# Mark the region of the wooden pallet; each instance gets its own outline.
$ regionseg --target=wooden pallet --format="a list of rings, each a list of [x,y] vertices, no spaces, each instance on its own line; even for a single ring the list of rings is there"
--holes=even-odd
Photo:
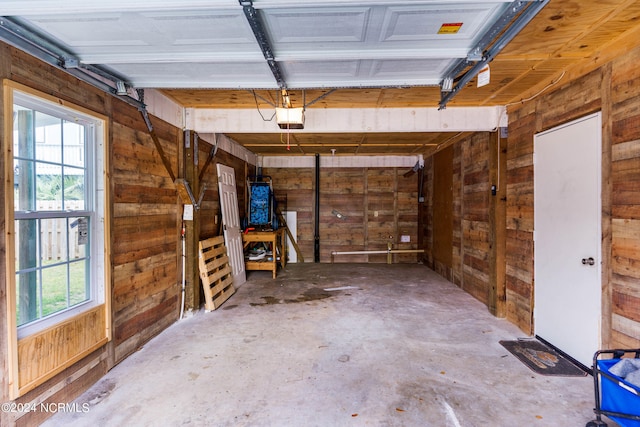
[[[232,271],[229,262],[223,236],[217,236],[199,242],[199,269],[205,297],[205,310],[210,311],[215,310],[231,296],[235,293]]]

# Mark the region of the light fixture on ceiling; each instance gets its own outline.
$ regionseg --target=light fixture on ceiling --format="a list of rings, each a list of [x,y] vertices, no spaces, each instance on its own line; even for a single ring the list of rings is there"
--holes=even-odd
[[[302,107],[294,108],[290,108],[276,107],[276,121],[278,125],[281,129],[304,129],[304,110]]]
[[[281,93],[282,97],[282,107],[276,107],[276,122],[281,129],[304,129],[304,107],[292,107],[290,95],[286,89],[282,89]]]

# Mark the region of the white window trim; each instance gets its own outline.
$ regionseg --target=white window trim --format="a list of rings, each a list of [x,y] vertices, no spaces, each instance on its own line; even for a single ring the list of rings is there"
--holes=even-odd
[[[104,174],[96,173],[103,164],[101,150],[95,150],[94,146],[103,146],[104,142],[100,137],[105,133],[100,131],[105,125],[105,121],[91,115],[59,105],[35,95],[14,89],[13,94],[13,103],[62,119],[80,123],[92,130],[92,134],[89,141],[85,141],[86,177],[90,184],[87,193],[85,210],[78,212],[78,216],[88,215],[91,219],[89,256],[90,260],[90,296],[89,300],[17,327],[18,340],[19,339],[41,331],[96,306],[104,303],[105,297],[103,276],[104,268],[104,248],[101,244],[105,238],[103,228],[105,214],[104,207],[97,205],[95,195],[96,191],[104,191]],[[36,214],[25,217],[34,216],[42,219],[50,216],[45,213]],[[15,273],[13,277],[15,282]]]

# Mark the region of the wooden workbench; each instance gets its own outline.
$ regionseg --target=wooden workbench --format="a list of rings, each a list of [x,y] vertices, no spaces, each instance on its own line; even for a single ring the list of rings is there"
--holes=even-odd
[[[283,269],[286,264],[286,255],[284,251],[284,228],[273,231],[250,231],[242,234],[243,244],[245,250],[253,243],[264,243],[268,244],[272,252],[272,260],[268,260],[268,257],[258,261],[245,260],[245,269],[249,271],[254,270],[263,270],[272,271],[273,278],[276,278],[278,263],[278,256],[280,259],[280,265]]]

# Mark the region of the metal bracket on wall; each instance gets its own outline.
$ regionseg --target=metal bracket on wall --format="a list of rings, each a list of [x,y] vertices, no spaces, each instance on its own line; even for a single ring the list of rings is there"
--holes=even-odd
[[[174,182],[175,180],[175,176],[172,169],[171,164],[166,156],[158,137],[157,136],[152,125],[146,109],[141,107],[140,111],[144,120],[146,124],[150,135],[160,155],[162,161],[169,175]]]
[[[199,210],[205,194],[206,188],[206,184],[203,184],[200,192],[198,200],[196,200],[189,184],[185,179],[179,178],[174,181],[178,192],[183,202],[193,205],[195,210]]]
[[[202,181],[207,170],[209,166],[215,157],[216,153],[217,153],[219,141],[218,134],[214,134],[214,138],[215,142],[200,173],[198,178],[200,182]]]

